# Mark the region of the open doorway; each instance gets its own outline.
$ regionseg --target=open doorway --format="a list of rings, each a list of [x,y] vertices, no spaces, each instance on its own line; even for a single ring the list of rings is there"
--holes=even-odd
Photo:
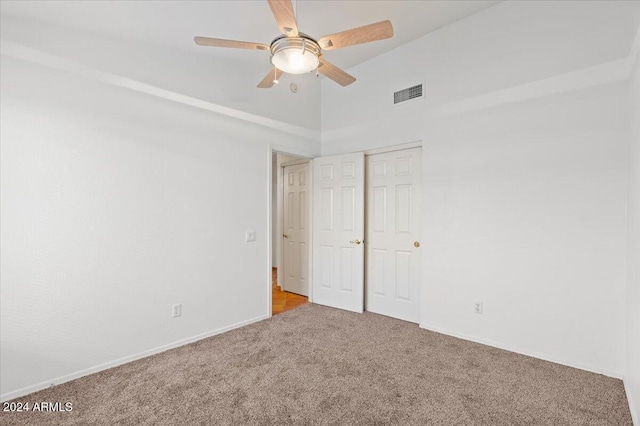
[[[272,316],[302,306],[308,302],[309,290],[309,250],[310,236],[310,166],[309,159],[273,152],[272,157],[272,248],[272,269],[271,273],[272,291]]]

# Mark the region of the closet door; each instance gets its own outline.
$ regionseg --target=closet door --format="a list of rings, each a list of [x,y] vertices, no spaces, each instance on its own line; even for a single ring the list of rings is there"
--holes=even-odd
[[[356,312],[363,312],[364,302],[364,153],[315,158],[313,162],[313,302],[324,305]]]
[[[421,147],[366,156],[366,213],[367,217],[365,242],[366,254],[366,310],[404,320],[418,323],[420,316],[419,295],[420,283],[420,274],[421,176]]]

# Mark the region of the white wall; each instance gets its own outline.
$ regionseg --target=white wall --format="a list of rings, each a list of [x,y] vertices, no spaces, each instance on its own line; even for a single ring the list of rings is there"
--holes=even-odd
[[[631,134],[629,150],[628,211],[627,210],[628,226],[627,290],[626,302],[627,315],[626,322],[627,332],[626,336],[627,342],[625,379],[625,386],[635,424],[640,426],[640,117],[640,56],[636,53],[634,65],[629,85],[631,104],[630,110],[631,126]]]
[[[627,123],[626,118],[626,60],[636,28],[639,3],[625,2],[506,2],[444,28],[349,70],[359,81],[344,89],[323,81],[322,96],[322,155],[355,151],[422,140],[424,164],[422,326],[428,328],[618,377],[624,373],[625,322],[626,192]],[[421,82],[426,84],[426,100],[392,107],[393,91]],[[484,301],[484,315],[473,314],[473,302]]]
[[[141,356],[165,347],[269,316],[270,305],[268,232],[271,225],[269,210],[270,162],[269,145],[311,155],[319,151],[319,143],[271,128],[170,101],[3,55],[1,62],[1,260],[1,392],[3,400]],[[172,320],[169,312],[173,303],[182,303],[182,316]],[[257,231],[256,243],[244,243],[246,229]]]
[[[425,154],[425,235],[421,238],[427,241],[422,323],[424,327],[462,336],[563,363],[620,377],[623,371],[623,347],[625,206],[624,123],[616,111],[622,111],[623,86],[615,85],[506,106],[448,120],[428,133]],[[472,313],[473,301],[484,301],[484,314],[480,317]]]

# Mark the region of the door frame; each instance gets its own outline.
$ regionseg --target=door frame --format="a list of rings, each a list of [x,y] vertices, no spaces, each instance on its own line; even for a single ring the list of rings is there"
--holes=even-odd
[[[272,317],[272,293],[273,243],[274,239],[279,237],[273,234],[273,223],[274,219],[273,214],[273,177],[274,173],[283,174],[284,167],[280,167],[279,170],[273,170],[273,154],[280,154],[299,157],[299,160],[293,160],[290,162],[309,162],[310,168],[313,168],[313,158],[319,156],[308,151],[305,151],[290,147],[273,144],[268,144],[267,149],[268,172],[267,187],[268,209],[267,215],[268,231],[268,242],[267,246],[268,262],[268,271],[265,271],[265,275],[268,279],[266,288],[267,292],[267,307],[268,317]],[[313,235],[310,231],[309,240],[309,294],[308,301],[312,302],[312,251]],[[309,215],[309,226],[311,230],[313,225],[311,212],[313,207],[312,190],[310,186]],[[280,253],[276,267],[278,271],[282,271],[282,256]],[[282,235],[282,223],[279,223],[277,228]],[[309,185],[313,186],[312,175],[309,178]],[[282,244],[279,244],[280,250],[282,253]]]
[[[386,153],[396,151],[409,149],[414,148],[418,148],[418,147],[422,148],[423,145],[422,140],[412,142],[394,145],[373,149],[363,151],[365,156]],[[423,156],[422,156],[424,161],[424,154]]]
[[[268,206],[267,222],[268,226],[268,244],[267,248],[268,260],[268,269],[264,274],[269,278],[266,285],[268,306],[267,307],[268,316],[272,317],[272,269],[273,261],[272,254],[273,240],[274,236],[272,230],[273,226],[273,186],[272,182],[273,176],[273,153],[296,156],[308,160],[312,171],[313,169],[313,159],[322,155],[276,144],[268,144],[266,159],[268,166],[267,190]],[[369,155],[394,151],[418,147],[422,147],[422,185],[424,189],[425,174],[426,151],[423,146],[423,139],[414,141],[365,150],[344,152],[344,154],[356,152],[363,152],[365,156]],[[309,302],[313,302],[313,232],[311,232],[309,238]],[[419,299],[421,306],[419,324],[421,328],[425,318],[422,301],[425,296],[421,282]],[[426,250],[423,250],[421,260],[421,280],[425,279]],[[309,212],[313,212],[313,196],[312,192],[313,180],[313,173],[310,173],[310,201]],[[422,235],[427,228],[424,212],[424,198],[421,210],[422,220]],[[313,230],[313,215],[309,213],[309,228]],[[276,268],[282,269],[281,261],[283,256],[279,256]],[[283,172],[279,169],[278,173]]]

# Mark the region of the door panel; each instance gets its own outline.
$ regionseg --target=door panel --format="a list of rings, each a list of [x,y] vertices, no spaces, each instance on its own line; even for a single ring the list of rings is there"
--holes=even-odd
[[[366,223],[365,247],[366,251],[366,310],[416,323],[419,323],[420,249],[414,246],[414,242],[420,242],[421,208],[421,147],[406,150],[366,156]]]
[[[313,160],[313,195],[314,199],[313,210],[313,302],[324,305],[362,313],[364,305],[364,246],[361,242],[364,236],[364,153],[346,155],[317,158]]]
[[[307,296],[309,292],[308,283],[308,249],[309,239],[308,216],[308,183],[309,163],[294,165],[284,167],[284,226],[283,244],[284,248],[283,271],[283,290]]]

